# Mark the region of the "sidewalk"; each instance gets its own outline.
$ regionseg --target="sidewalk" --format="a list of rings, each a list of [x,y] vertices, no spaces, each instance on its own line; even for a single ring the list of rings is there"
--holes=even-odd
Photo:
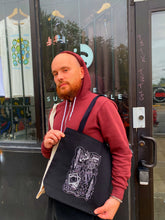
[[[154,220],[164,220],[165,218],[165,136],[160,136],[162,137],[155,137],[157,144],[157,165],[154,169],[154,208],[155,216]]]

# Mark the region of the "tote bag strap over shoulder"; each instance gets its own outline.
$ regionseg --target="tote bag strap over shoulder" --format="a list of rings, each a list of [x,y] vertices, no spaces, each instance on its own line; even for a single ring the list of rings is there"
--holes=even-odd
[[[79,127],[78,132],[82,133],[88,118],[91,112],[93,107],[95,104],[97,99],[101,96],[103,95],[99,95],[95,97],[90,104],[81,121]]]
[[[51,153],[51,155],[46,167],[42,180],[39,191],[36,196],[36,200],[37,199],[44,193],[45,193],[45,189],[43,183],[44,179],[49,168],[53,158],[56,152],[58,145],[57,143],[55,146],[53,146]],[[58,104],[56,104],[54,105],[49,117],[50,128],[53,129],[54,117],[56,113],[56,109]]]

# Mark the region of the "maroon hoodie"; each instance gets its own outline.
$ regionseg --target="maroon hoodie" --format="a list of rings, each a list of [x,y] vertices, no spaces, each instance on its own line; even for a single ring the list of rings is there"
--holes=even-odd
[[[123,199],[124,191],[127,187],[128,183],[127,182],[131,174],[131,160],[132,154],[130,150],[124,127],[122,121],[118,112],[116,104],[112,101],[105,97],[99,97],[95,104],[84,128],[83,133],[96,139],[99,141],[109,143],[110,149],[112,156],[112,185],[113,187],[111,195],[112,195],[122,200]],[[63,53],[67,53],[72,55],[76,57],[78,61],[83,68],[85,73],[81,88],[78,94],[73,101],[74,102],[64,101],[57,106],[53,128],[57,130],[65,131],[66,127],[76,130],[78,130],[79,125],[82,118],[89,105],[92,100],[96,95],[90,91],[91,87],[91,82],[89,73],[87,68],[82,58],[78,55],[72,52],[68,51],[64,51]],[[44,157],[49,158],[52,150],[45,148],[42,142],[41,149],[42,153]],[[50,130],[50,123],[49,128]]]

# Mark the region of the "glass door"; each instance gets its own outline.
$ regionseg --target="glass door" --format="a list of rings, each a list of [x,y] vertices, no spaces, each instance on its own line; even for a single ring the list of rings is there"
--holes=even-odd
[[[164,219],[165,213],[164,209],[165,205],[164,200],[165,202],[165,10],[163,11],[153,12],[151,16],[152,36],[152,75],[153,97],[153,135],[156,140],[157,144],[157,165],[154,170],[154,198],[155,220]]]

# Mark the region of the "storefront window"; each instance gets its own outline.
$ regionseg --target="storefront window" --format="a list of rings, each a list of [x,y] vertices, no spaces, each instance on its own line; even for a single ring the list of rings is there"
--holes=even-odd
[[[34,97],[33,72],[32,63],[31,41],[31,37],[29,9],[29,1],[22,0],[16,1],[10,1],[8,0],[4,1],[0,0],[1,5],[0,10],[0,141],[13,140],[11,141],[24,140],[35,140],[36,138],[35,118]]]
[[[53,104],[60,101],[57,96],[55,86],[51,72],[51,62],[55,55],[62,51],[67,50],[73,51],[82,56],[88,68],[92,82],[92,91],[96,93],[103,94],[117,103],[126,129],[129,130],[128,109],[128,59],[127,10],[127,0],[111,0],[107,1],[97,0],[47,0],[48,1],[40,0],[40,21],[42,50],[42,60],[44,82],[45,102],[45,111],[48,119],[49,112]]]
[[[151,43],[152,49],[152,75],[153,97],[153,136],[156,140],[157,146],[157,165],[154,169],[154,220],[163,219],[165,214],[164,206],[165,200],[164,201],[165,189],[165,174],[164,176],[165,168],[165,147],[164,149],[165,143],[165,58],[164,54],[165,48],[165,10],[163,11],[155,12],[151,14],[152,39]]]

